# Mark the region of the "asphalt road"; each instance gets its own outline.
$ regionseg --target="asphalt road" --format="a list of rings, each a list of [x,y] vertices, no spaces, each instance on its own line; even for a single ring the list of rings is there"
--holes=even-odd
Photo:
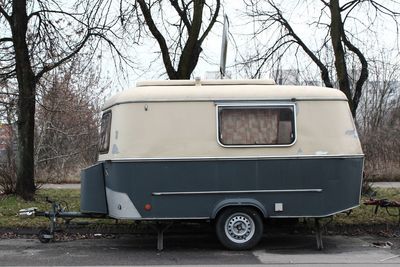
[[[306,235],[293,235],[281,234],[265,236],[263,240],[253,251],[229,251],[224,249],[212,234],[195,233],[176,236],[166,236],[166,249],[160,253],[155,249],[156,243],[155,236],[143,236],[125,235],[114,238],[106,238],[102,236],[95,239],[64,241],[58,241],[47,244],[41,244],[37,239],[0,239],[0,266],[67,266],[76,265],[91,266],[95,265],[144,266],[157,266],[161,265],[174,266],[216,266],[281,265],[324,266],[328,265],[369,266],[381,265],[388,266],[400,266],[400,238],[394,238],[390,240],[394,245],[390,248],[375,248],[372,243],[378,241],[377,238],[367,236],[363,237],[328,236],[324,237],[325,250],[321,251],[316,250],[314,236]],[[387,240],[378,240],[382,242]]]
[[[161,265],[174,266],[224,266],[277,265],[324,266],[328,265],[369,266],[381,265],[388,266],[400,266],[400,238],[380,239],[370,236],[358,237],[336,236],[324,236],[325,249],[321,251],[316,250],[315,237],[308,235],[268,234],[256,248],[250,251],[230,251],[223,248],[214,235],[208,232],[202,233],[190,233],[175,235],[165,234],[165,250],[161,252],[156,251],[156,236],[123,235],[119,236],[99,236],[93,239],[62,241],[46,244],[42,244],[34,238],[0,239],[0,266],[91,266],[95,265],[138,266],[157,266]],[[44,185],[48,188],[80,188],[80,184],[70,185]],[[375,247],[372,243],[389,241],[394,244],[385,248]],[[374,183],[379,187],[400,187],[400,183]]]

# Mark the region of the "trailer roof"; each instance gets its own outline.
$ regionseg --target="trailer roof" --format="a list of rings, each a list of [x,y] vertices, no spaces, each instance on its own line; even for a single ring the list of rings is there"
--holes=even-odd
[[[144,81],[140,81],[136,83],[136,87],[155,86],[185,86],[208,85],[275,85],[275,81],[271,79],[259,79],[248,80],[250,79],[244,80],[231,80],[227,79],[221,80],[203,80],[198,79],[194,80],[156,80]]]
[[[119,104],[141,102],[165,102],[188,101],[239,101],[288,100],[340,100],[347,101],[346,96],[339,90],[331,88],[311,86],[275,85],[274,80],[206,80],[202,81],[197,79],[195,80],[178,80],[156,81],[146,81],[138,82],[136,88],[125,90],[115,95],[105,103],[103,110],[107,109],[115,105]]]

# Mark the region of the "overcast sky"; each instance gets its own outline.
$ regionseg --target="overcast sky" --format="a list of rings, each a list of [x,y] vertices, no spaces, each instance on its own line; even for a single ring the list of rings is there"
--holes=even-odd
[[[392,50],[393,55],[392,59],[397,61],[398,51],[396,24],[388,18],[377,18],[373,9],[364,6],[353,11],[352,16],[346,23],[346,29],[352,32],[357,32],[358,43],[365,43],[361,48],[369,58],[376,56],[381,49]],[[242,55],[248,54],[255,50],[256,45],[268,45],[268,41],[273,41],[275,33],[265,32],[257,37],[256,42],[251,33],[258,27],[245,14],[246,7],[242,1],[231,1],[225,0],[223,12],[220,11],[219,21],[223,22],[223,13],[228,15],[230,22],[230,40],[228,44],[227,65],[234,78],[246,78],[234,68],[236,60]],[[167,79],[164,68],[158,53],[159,49],[158,44],[153,40],[149,39],[142,46],[133,48],[129,53],[134,56],[135,60],[141,67],[140,71],[128,70],[127,79],[113,69],[109,59],[105,58],[105,64],[103,68],[115,82],[113,91],[133,87],[137,80],[156,79]],[[281,3],[284,14],[298,35],[303,37],[304,41],[312,48],[317,48],[326,33],[323,29],[319,29],[311,23],[319,18],[322,6],[320,1],[276,1]],[[203,52],[198,65],[192,76],[205,78],[206,71],[219,71],[221,47],[222,23],[217,23],[203,45]],[[282,63],[282,67],[288,69],[297,67],[293,60],[295,50],[289,50],[286,58]],[[317,70],[305,56],[301,66],[318,74]],[[323,15],[320,22],[328,22],[329,16]],[[378,2],[393,6],[392,0]],[[262,77],[268,78],[271,73],[265,72]],[[370,27],[372,21],[374,22],[374,26]],[[342,6],[346,1],[341,1]]]

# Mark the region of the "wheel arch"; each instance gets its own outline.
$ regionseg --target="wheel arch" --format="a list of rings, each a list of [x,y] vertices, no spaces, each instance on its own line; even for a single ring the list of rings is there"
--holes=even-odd
[[[232,199],[226,199],[217,203],[211,215],[211,219],[215,219],[219,214],[221,211],[227,208],[232,207],[248,207],[255,208],[260,214],[263,218],[267,218],[267,212],[263,204],[257,200],[253,199],[245,198],[236,198]]]

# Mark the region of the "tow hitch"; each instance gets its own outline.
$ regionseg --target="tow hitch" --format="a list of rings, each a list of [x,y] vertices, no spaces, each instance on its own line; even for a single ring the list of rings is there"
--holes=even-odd
[[[30,207],[32,208],[23,209],[19,210],[19,216],[23,218],[28,218],[35,217],[36,213],[35,215],[37,209],[39,208],[36,207]]]

